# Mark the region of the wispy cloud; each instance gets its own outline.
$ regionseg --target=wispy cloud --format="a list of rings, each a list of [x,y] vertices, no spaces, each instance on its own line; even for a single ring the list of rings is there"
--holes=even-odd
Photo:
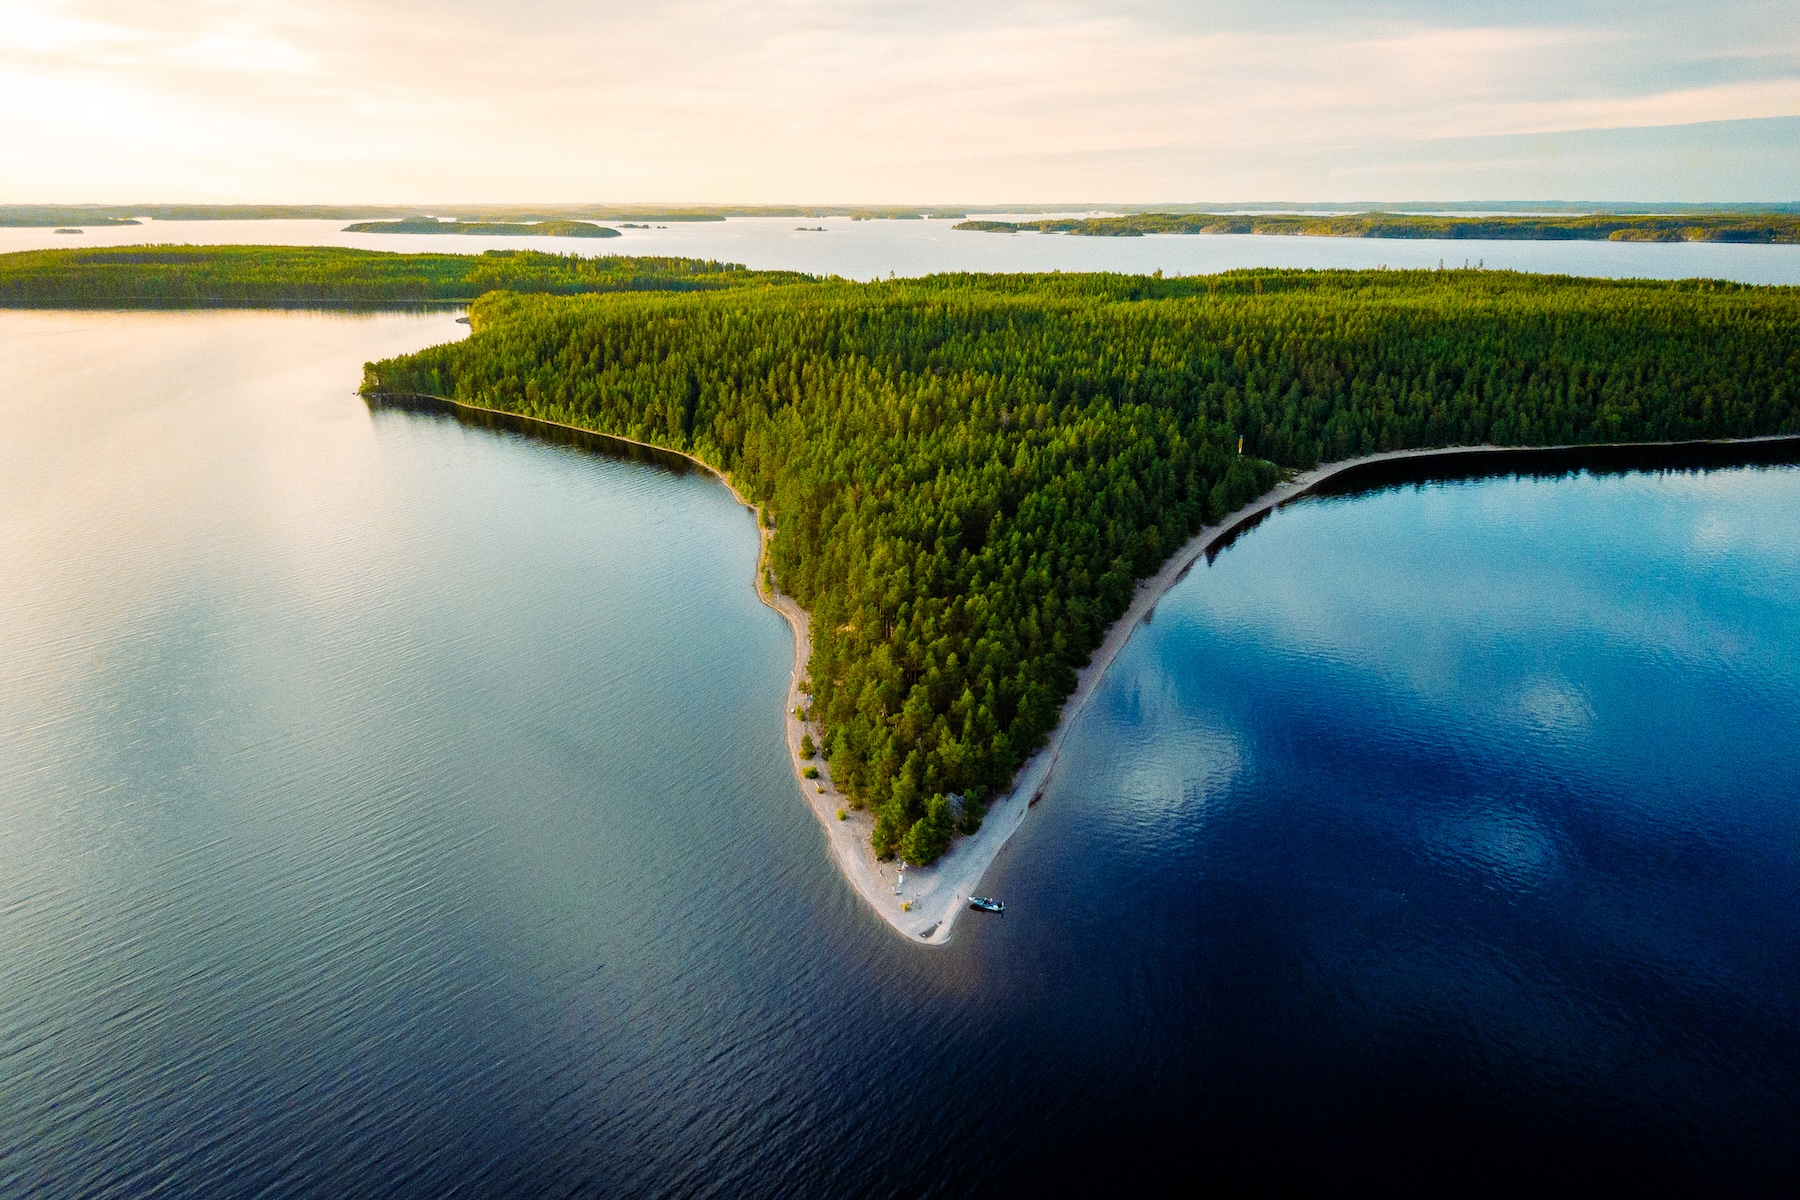
[[[1211,147],[1257,170],[1278,162],[1342,162],[1342,148],[1800,115],[1800,10],[1748,0],[1716,6],[1703,24],[1673,6],[1495,5],[1095,2],[900,5],[879,0],[683,0],[658,6],[531,0],[513,4],[255,0],[14,0],[0,26],[0,120],[20,134],[0,146],[0,171],[15,199],[160,195],[374,199],[611,197],[976,199],[973,174],[943,164]],[[1168,195],[1168,171],[1113,180],[1110,198]],[[1060,190],[1040,172],[1031,189],[1044,199],[1093,195],[1085,178]],[[1190,197],[1219,196],[1226,182],[1215,169],[1187,182]]]

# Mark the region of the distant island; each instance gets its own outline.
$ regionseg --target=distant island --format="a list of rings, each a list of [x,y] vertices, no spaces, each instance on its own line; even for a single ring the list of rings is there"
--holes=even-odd
[[[582,221],[552,220],[533,222],[502,222],[440,221],[432,218],[353,223],[345,227],[344,232],[359,233],[437,235],[514,236],[612,238],[622,236],[617,229]]]
[[[1107,217],[1059,218],[1020,221],[968,220],[953,226],[957,230],[997,233],[1039,232],[1102,237],[1134,237],[1156,234],[1206,235],[1217,234],[1416,239],[1536,240],[1540,241],[1595,240],[1661,242],[1800,243],[1800,214],[1781,212],[1751,213],[1719,212],[1654,215],[1541,215],[1452,217],[1425,214],[1374,212],[1323,216],[1288,213],[1141,213]]]
[[[53,231],[56,234],[83,234],[86,230],[79,228],[58,228]]]

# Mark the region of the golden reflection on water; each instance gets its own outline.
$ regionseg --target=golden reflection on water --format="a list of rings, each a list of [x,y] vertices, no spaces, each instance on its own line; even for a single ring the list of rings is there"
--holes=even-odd
[[[367,487],[383,479],[366,408],[355,395],[364,357],[400,353],[465,335],[451,313],[358,315],[272,312],[116,313],[0,312],[0,420],[7,432],[0,446],[0,615],[18,652],[81,640],[64,622],[82,611],[126,611],[169,593],[247,538],[263,541],[262,555],[279,554],[284,545],[329,538],[340,521],[379,519]],[[352,493],[364,502],[354,514],[342,506]]]

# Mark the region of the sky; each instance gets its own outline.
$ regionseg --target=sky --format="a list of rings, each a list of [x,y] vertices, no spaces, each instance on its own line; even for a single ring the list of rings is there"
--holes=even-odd
[[[920,0],[633,0],[153,0],[0,0],[0,202],[540,203],[605,202],[949,204],[1568,199],[1706,201],[1800,200],[1800,3],[1795,0],[1440,0],[1115,0]]]

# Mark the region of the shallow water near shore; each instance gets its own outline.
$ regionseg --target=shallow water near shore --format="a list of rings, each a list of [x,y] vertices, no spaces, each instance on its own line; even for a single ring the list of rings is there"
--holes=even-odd
[[[779,744],[791,638],[752,591],[753,523],[717,482],[417,414],[370,410],[352,393],[363,361],[459,336],[451,315],[5,313],[0,330],[0,960],[0,1195],[913,1195],[1217,1178],[1536,1180],[1551,1171],[1628,1183],[1774,1190],[1790,1178],[1800,1099],[1800,767],[1800,469],[1466,480],[1303,502],[1277,513],[1163,598],[1073,729],[1053,785],[986,879],[1008,916],[965,919],[946,949],[910,946],[864,909],[831,864]]]

